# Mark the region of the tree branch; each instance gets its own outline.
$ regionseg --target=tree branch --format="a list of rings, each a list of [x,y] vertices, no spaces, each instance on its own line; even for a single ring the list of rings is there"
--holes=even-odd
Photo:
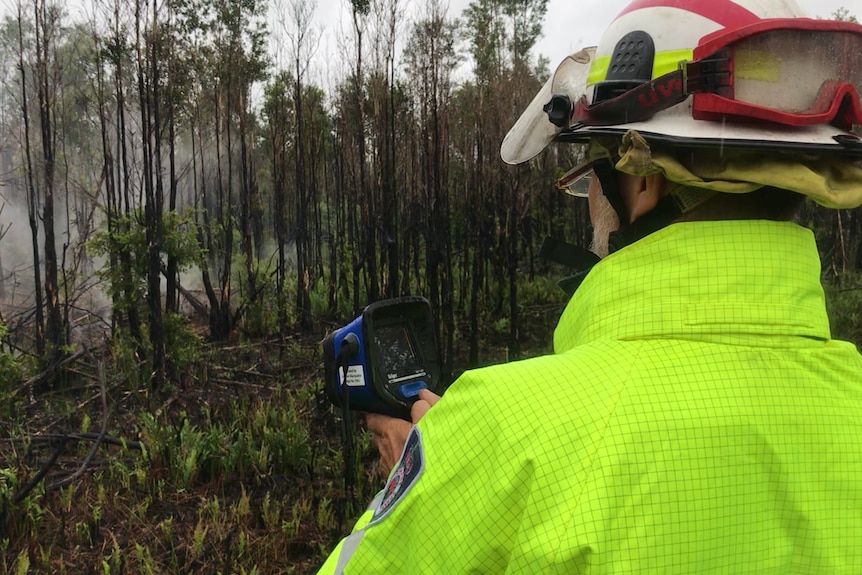
[[[33,478],[30,479],[13,498],[13,503],[17,504],[26,497],[29,492],[41,481],[56,462],[64,449],[65,441],[62,441],[58,446],[52,456]]]

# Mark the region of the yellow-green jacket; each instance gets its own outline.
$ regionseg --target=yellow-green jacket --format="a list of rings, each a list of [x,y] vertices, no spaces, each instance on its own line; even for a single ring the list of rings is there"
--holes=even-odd
[[[519,573],[770,573],[862,573],[862,360],[851,344],[831,340],[819,276],[819,260],[811,232],[789,223],[738,221],[681,223],[667,227],[604,259],[593,269],[565,309],[554,336],[555,354],[465,373],[416,427],[386,487],[352,533],[331,555],[321,573]]]

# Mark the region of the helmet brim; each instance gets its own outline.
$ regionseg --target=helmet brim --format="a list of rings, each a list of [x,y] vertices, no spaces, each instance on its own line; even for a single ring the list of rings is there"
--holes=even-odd
[[[588,75],[595,52],[595,47],[589,47],[566,57],[543,86],[507,134],[501,146],[501,157],[507,164],[518,164],[528,161],[544,150],[560,133],[562,129],[550,122],[544,107],[551,99],[554,94],[565,94],[575,101],[585,93]]]
[[[648,121],[623,124],[606,127],[590,127],[580,126],[574,130],[563,130],[556,136],[555,141],[574,143],[584,143],[597,136],[621,137],[630,130],[638,131],[647,141],[673,146],[748,148],[767,150],[779,150],[862,156],[862,139],[850,133],[828,124],[792,127],[763,122],[739,123],[693,120],[687,111],[681,114],[676,110],[669,110],[658,114]],[[688,107],[684,104],[679,107]]]

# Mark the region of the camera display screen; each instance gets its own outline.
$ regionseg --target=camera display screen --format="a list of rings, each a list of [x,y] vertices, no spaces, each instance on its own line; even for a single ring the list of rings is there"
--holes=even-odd
[[[415,346],[408,325],[403,323],[378,327],[375,331],[374,338],[379,351],[379,356],[382,361],[382,366],[387,378],[390,383],[396,383],[416,377],[426,376],[426,372]]]

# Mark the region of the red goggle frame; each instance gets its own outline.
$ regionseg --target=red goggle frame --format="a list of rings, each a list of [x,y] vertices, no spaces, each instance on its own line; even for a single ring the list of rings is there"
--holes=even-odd
[[[853,125],[862,125],[862,26],[853,23],[793,18],[764,20],[729,33],[721,31],[706,37],[694,51],[692,62],[681,62],[678,70],[636,87],[614,98],[590,105],[585,96],[570,105],[572,113],[569,127],[586,126],[607,126],[642,121],[693,96],[693,118],[701,120],[760,120],[790,126],[804,126],[830,123],[849,131]]]

